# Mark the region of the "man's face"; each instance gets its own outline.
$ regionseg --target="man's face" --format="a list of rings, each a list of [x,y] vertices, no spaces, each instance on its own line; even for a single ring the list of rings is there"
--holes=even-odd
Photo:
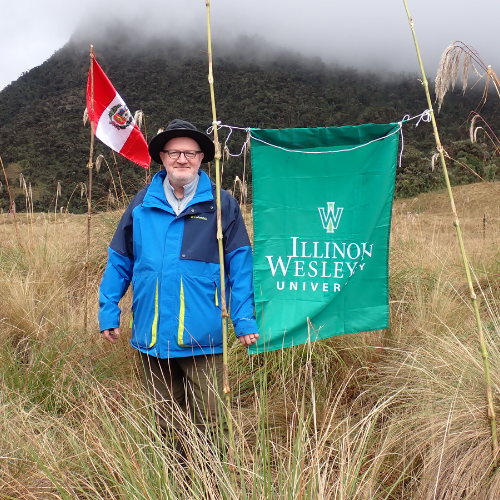
[[[170,158],[169,154],[165,152],[160,152],[160,157],[168,174],[169,181],[173,187],[181,187],[191,182],[195,179],[203,159],[203,153],[197,153],[193,159],[186,158],[185,154],[181,154],[177,159]],[[163,150],[182,152],[187,152],[200,151],[200,147],[194,139],[187,137],[178,137],[170,140],[165,144]]]

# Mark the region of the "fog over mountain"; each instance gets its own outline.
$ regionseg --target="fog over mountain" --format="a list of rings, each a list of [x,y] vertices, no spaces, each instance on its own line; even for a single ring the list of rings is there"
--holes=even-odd
[[[220,50],[233,48],[236,38],[240,40],[238,50],[242,50],[241,36],[259,40],[262,54],[266,54],[270,46],[281,47],[306,56],[317,56],[326,62],[383,73],[418,72],[417,61],[403,1],[397,0],[363,0],[355,2],[279,0],[245,2],[241,0],[212,0],[212,35]],[[124,38],[138,47],[145,40],[152,39],[161,44],[162,40],[174,38],[189,44],[200,43],[200,49],[206,45],[206,9],[204,0],[145,0],[141,2],[109,0],[47,0],[41,2],[23,0],[2,5],[2,27],[0,41],[6,50],[0,62],[0,89],[19,77],[21,73],[39,65],[69,40],[72,35],[81,42],[94,42],[98,51],[98,42],[104,40],[108,31],[123,29]],[[500,60],[492,34],[484,25],[486,19],[500,17],[500,2],[478,0],[471,5],[463,0],[408,0],[415,25],[428,77],[434,78],[441,53],[452,40],[461,40],[475,47],[487,64],[500,67]],[[256,56],[257,48],[254,43],[250,56]]]
[[[21,188],[15,187],[21,174],[33,188],[33,206],[36,211],[52,209],[57,186],[62,186],[58,204],[76,212],[87,210],[86,200],[75,195],[75,187],[86,182],[90,129],[82,123],[89,64],[89,47],[93,44],[97,59],[132,111],[141,109],[146,117],[148,138],[175,117],[188,119],[202,130],[211,123],[210,93],[207,80],[206,11],[192,0],[167,10],[151,2],[141,10],[126,3],[124,8],[114,11],[104,8],[82,13],[65,37],[62,48],[0,92],[0,152],[18,210],[25,210],[26,198]],[[258,128],[290,128],[336,126],[397,121],[407,114],[415,116],[428,106],[418,78],[416,60],[409,29],[382,49],[364,32],[360,18],[356,29],[345,30],[340,20],[310,16],[315,0],[309,1],[309,10],[299,12],[281,27],[277,12],[267,10],[257,0],[245,11],[235,9],[235,0],[224,9],[213,9],[214,68],[218,119],[233,125]],[[477,107],[482,90],[479,86],[463,95],[459,89],[448,94],[438,119],[442,142],[450,155],[468,166],[469,170],[450,164],[450,179],[453,185],[475,182],[478,178],[497,179],[500,171],[500,159],[494,149],[484,142],[471,144],[466,124],[470,110]],[[435,147],[431,125],[422,123],[418,128],[413,123],[405,125],[405,151],[396,178],[396,195],[406,197],[443,186],[443,177],[438,169],[431,170],[430,163]],[[111,192],[116,199],[136,192],[145,182],[144,171],[121,157],[112,158],[109,149],[97,140],[93,148],[95,156],[102,154],[113,167],[96,174],[92,188],[97,210],[105,209]],[[235,177],[243,178],[243,158],[232,158],[224,167],[223,187],[232,188]],[[495,130],[499,130],[498,100],[489,98],[481,113]],[[232,151],[240,150],[244,135],[238,132],[231,136],[228,145]],[[0,209],[7,210],[11,201],[5,188],[0,194]],[[318,43],[321,38],[334,40],[331,45]],[[404,59],[404,38],[408,47],[408,57]],[[436,54],[435,66],[440,56],[441,46]],[[407,26],[404,14],[399,24]],[[112,179],[120,172],[118,184]],[[220,8],[223,0],[213,0]],[[252,176],[249,163],[246,175]],[[233,14],[236,22],[228,22]],[[436,74],[429,71],[430,80]]]

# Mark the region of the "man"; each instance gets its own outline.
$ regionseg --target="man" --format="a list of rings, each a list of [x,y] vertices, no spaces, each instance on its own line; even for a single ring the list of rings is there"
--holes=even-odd
[[[152,159],[166,167],[153,177],[152,182],[137,194],[123,215],[109,248],[107,266],[101,282],[99,319],[101,332],[105,339],[114,344],[119,334],[120,314],[118,303],[131,282],[133,287],[133,316],[131,345],[140,352],[146,389],[158,401],[157,412],[159,424],[166,434],[173,427],[181,432],[183,425],[179,409],[190,415],[202,430],[215,425],[218,413],[216,391],[222,396],[222,335],[220,270],[217,237],[217,219],[215,186],[204,172],[199,170],[201,163],[211,161],[214,156],[214,143],[189,122],[175,119],[165,129],[150,141],[149,150]],[[222,227],[226,276],[226,300],[231,296],[230,309],[236,335],[244,346],[251,346],[259,337],[254,314],[252,275],[252,250],[237,201],[225,191],[221,190]]]

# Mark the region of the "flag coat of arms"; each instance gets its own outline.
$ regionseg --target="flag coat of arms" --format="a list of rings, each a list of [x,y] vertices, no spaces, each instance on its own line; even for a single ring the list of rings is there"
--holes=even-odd
[[[90,121],[94,123],[94,133],[102,142],[121,155],[144,168],[148,168],[151,160],[149,154],[147,144],[141,132],[127,106],[93,56],[92,58],[92,67],[90,71],[87,86],[87,109]],[[93,103],[92,100],[92,68],[93,73]]]
[[[254,253],[254,288],[257,318],[260,336],[258,343],[248,350],[252,353],[270,351],[336,335],[388,328],[389,322],[388,260],[389,240],[400,124],[394,123],[385,125],[368,125],[309,129],[251,130],[251,143],[253,187]]]

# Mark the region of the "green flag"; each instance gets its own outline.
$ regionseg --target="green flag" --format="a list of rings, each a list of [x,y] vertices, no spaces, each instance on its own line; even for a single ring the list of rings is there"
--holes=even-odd
[[[387,328],[389,321],[388,292],[388,250],[400,123],[308,129],[251,130],[251,143],[253,187],[254,252],[254,282],[256,310],[260,336],[258,344],[249,349],[250,353],[270,351],[336,335]]]

